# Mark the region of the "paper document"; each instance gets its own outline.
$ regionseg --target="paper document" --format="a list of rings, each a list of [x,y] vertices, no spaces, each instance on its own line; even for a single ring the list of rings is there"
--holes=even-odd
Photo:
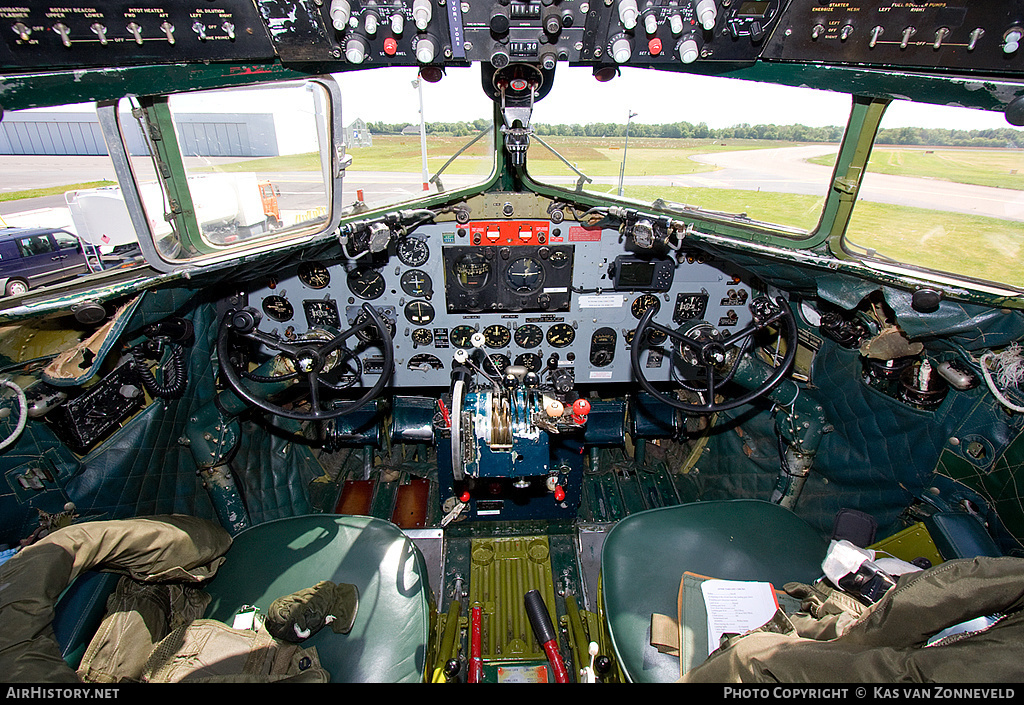
[[[771,620],[778,608],[778,604],[773,587],[769,582],[717,580],[704,581],[701,586],[707,613],[707,632],[709,653],[718,649],[722,635],[732,633],[741,634],[764,625]]]

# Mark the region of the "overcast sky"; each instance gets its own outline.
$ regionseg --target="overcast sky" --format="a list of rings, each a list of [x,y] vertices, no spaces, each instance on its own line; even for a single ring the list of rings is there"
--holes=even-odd
[[[803,124],[811,126],[844,125],[849,117],[850,96],[831,92],[669,72],[624,68],[620,76],[605,84],[594,79],[590,69],[559,64],[552,91],[534,107],[533,123],[624,123],[630,111],[637,114],[633,121],[650,124],[681,122],[706,123],[713,128],[742,124]],[[365,122],[419,123],[419,96],[413,84],[419,71],[414,67],[395,67],[343,73],[335,76],[342,89],[344,124],[361,117]],[[468,68],[450,68],[440,83],[423,83],[424,114],[426,122],[450,122],[492,118],[492,105],[483,92],[479,65]],[[889,107],[882,127],[922,126],[967,129],[1009,128],[1001,113],[898,102]],[[182,110],[201,112],[263,112],[288,107],[303,111],[310,98],[299,98],[302,92],[269,94],[257,87],[232,91],[230,99],[212,99],[209,93],[184,94],[175,98]],[[287,126],[279,138],[286,142],[300,131]]]

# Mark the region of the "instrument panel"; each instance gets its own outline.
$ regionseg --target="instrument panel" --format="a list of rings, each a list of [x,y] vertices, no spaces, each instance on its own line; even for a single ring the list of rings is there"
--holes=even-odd
[[[356,323],[366,301],[383,314],[394,338],[395,369],[392,385],[397,388],[448,387],[457,350],[477,350],[483,374],[501,377],[509,365],[517,365],[556,385],[628,383],[633,379],[628,356],[637,322],[651,306],[660,310],[655,320],[667,326],[684,328],[706,322],[725,332],[738,330],[752,320],[747,304],[753,297],[748,275],[699,251],[680,250],[662,258],[626,251],[618,229],[586,227],[578,222],[510,219],[426,224],[389,243],[387,250],[354,260],[303,263],[291,273],[257,287],[249,293],[249,305],[262,312],[261,330],[294,339],[316,328],[343,330]],[[669,355],[656,338],[642,359],[649,379],[670,380]],[[372,348],[364,362],[364,371],[375,373]]]
[[[170,3],[147,0],[137,3],[113,2],[75,6],[35,3],[4,7],[0,13],[0,68],[17,70],[95,66],[119,66],[190,62],[266,62],[276,59],[287,65],[323,64],[341,67],[408,66],[431,67],[427,80],[440,79],[439,67],[483,62],[498,70],[512,63],[531,63],[549,71],[559,63],[594,66],[605,81],[622,65],[683,69],[691,64],[726,63],[745,65],[761,60],[815,62],[973,72],[1019,73],[1024,24],[1024,8],[1018,0],[1003,3],[899,2],[856,3],[814,0],[510,0],[493,3],[408,0],[225,0],[215,5],[197,0]]]

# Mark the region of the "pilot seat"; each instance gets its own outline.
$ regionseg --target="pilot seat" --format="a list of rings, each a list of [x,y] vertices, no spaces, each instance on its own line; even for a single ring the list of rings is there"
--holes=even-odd
[[[640,683],[674,682],[680,678],[680,657],[661,652],[651,644],[652,614],[676,615],[680,580],[684,571],[721,579],[766,581],[778,588],[790,581],[811,583],[821,575],[821,564],[829,542],[807,523],[782,506],[758,500],[724,500],[669,506],[633,514],[620,521],[607,535],[601,558],[601,590],[612,646],[627,681]]]

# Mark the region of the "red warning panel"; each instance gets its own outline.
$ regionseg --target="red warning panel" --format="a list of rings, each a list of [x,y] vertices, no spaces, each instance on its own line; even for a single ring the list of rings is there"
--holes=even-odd
[[[468,233],[471,245],[489,246],[496,245],[506,246],[519,245],[543,245],[548,244],[550,223],[546,221],[475,221],[464,226]]]

